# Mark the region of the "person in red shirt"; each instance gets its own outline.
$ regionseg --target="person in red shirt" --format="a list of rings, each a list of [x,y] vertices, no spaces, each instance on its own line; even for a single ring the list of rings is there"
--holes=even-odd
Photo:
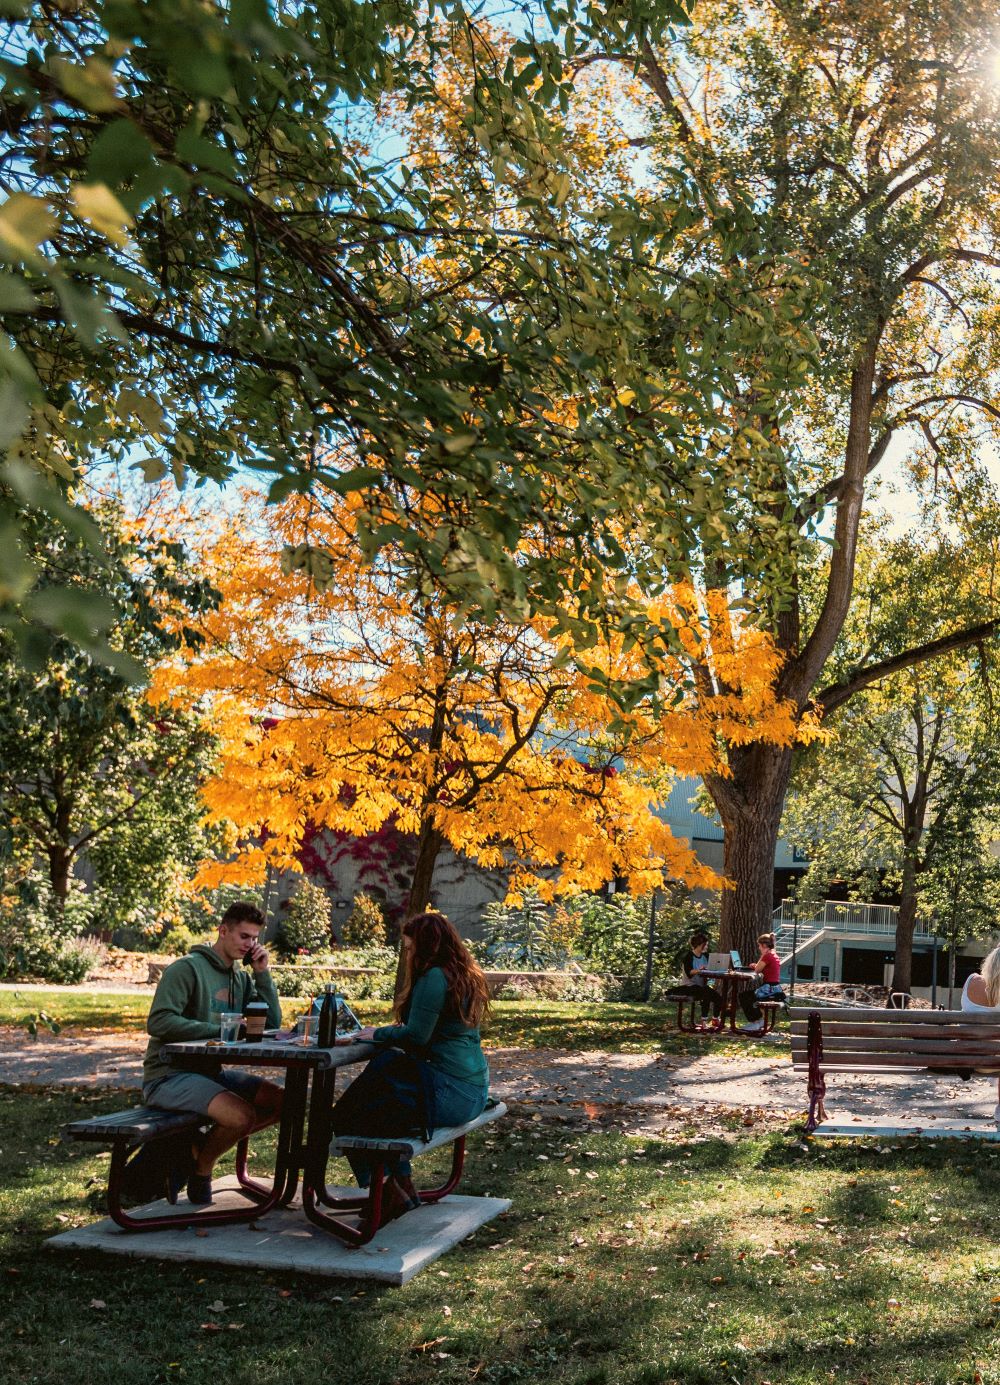
[[[760,935],[757,940],[760,953],[759,959],[754,965],[753,970],[761,975],[762,982],[753,992],[745,991],[740,995],[740,1003],[748,1022],[742,1031],[746,1033],[761,1032],[764,1024],[763,1015],[758,1002],[762,1000],[784,1000],[785,996],[780,983],[781,962],[774,950],[775,936],[772,932]]]

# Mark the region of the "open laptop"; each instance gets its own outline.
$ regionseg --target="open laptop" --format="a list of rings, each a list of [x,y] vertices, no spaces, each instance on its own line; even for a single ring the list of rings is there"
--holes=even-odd
[[[355,1033],[363,1027],[359,1020],[344,998],[337,995],[337,1021],[336,1032],[338,1037],[345,1037]],[[316,997],[313,1002],[311,1011],[315,1016],[320,1013],[322,1006],[322,997]]]
[[[708,961],[708,971],[727,972],[731,970],[742,970],[742,964],[739,951],[733,950],[729,952],[714,952],[709,954]]]

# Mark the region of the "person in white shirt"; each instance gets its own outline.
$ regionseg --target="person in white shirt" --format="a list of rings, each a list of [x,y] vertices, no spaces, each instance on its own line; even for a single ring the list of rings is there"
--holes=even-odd
[[[994,949],[984,958],[979,972],[970,974],[964,985],[961,1000],[961,1010],[973,1013],[996,1012],[1000,1019],[1000,947]],[[1000,1129],[1000,1079],[998,1079],[998,1103],[994,1111],[994,1121]]]

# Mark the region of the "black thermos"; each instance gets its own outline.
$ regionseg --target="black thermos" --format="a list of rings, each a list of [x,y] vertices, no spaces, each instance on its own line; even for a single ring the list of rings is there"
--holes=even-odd
[[[319,1018],[317,1043],[319,1047],[331,1047],[335,1043],[337,1032],[337,1003],[336,988],[334,983],[327,983],[324,988],[325,992]]]

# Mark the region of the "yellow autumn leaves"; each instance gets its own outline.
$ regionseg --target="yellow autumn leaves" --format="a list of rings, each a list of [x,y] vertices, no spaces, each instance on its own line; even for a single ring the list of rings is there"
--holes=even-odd
[[[719,882],[655,813],[672,774],[726,773],[719,746],[765,736],[786,745],[815,732],[772,694],[779,660],[768,638],[734,620],[724,595],[682,587],[649,607],[650,639],[625,650],[621,635],[588,654],[584,674],[569,648],[540,621],[525,625],[461,621],[431,590],[411,558],[389,547],[369,566],[357,540],[359,501],[295,499],[265,514],[254,505],[207,543],[202,557],[223,598],[176,660],[158,671],[152,696],[202,707],[223,747],[218,773],[204,790],[209,813],[236,826],[244,847],[229,862],[205,865],[201,884],[258,880],[267,866],[293,869],[306,833],[318,827],[363,837],[391,820],[405,833],[432,827],[435,840],[485,867],[509,868],[513,892],[530,884],[545,896],[598,888],[617,874],[641,891],[669,877],[696,887]],[[601,689],[600,670],[617,683],[653,669],[665,696],[624,713]],[[319,592],[306,572],[282,562],[283,551],[305,543],[327,555],[333,580]]]

